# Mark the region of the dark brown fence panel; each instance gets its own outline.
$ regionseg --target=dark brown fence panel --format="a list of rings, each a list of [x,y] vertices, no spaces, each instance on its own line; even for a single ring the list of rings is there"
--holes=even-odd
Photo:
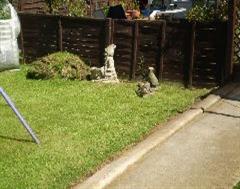
[[[195,60],[193,78],[193,85],[203,85],[201,84],[215,85],[217,81],[217,50],[217,29],[215,25],[209,25],[197,24],[196,28],[196,32],[195,49],[196,49]]]
[[[115,61],[116,69],[118,73],[129,76],[131,73],[131,67],[133,55],[133,47],[134,39],[133,41],[134,31],[134,21],[122,20],[113,20],[112,32],[113,38],[113,42],[117,47],[115,53],[115,57],[114,55]]]
[[[227,64],[231,64],[231,62],[228,62],[228,55],[227,57],[228,49],[228,23],[226,22],[221,22],[217,23],[217,61],[218,65],[217,70],[217,84],[222,85],[229,79],[225,77],[228,75],[229,75],[229,73],[227,69],[226,71],[226,66]]]
[[[137,69],[137,76],[138,74],[139,76],[142,71],[142,69],[146,69],[148,67],[154,67],[157,73],[157,75],[160,79],[162,77],[161,72],[161,65],[162,63],[161,58],[162,54],[162,50],[163,35],[165,25],[165,21],[139,21],[139,30],[137,58],[137,66],[136,71]]]
[[[185,68],[187,65],[188,67],[188,61],[186,56],[189,56],[188,49],[189,51],[189,42],[190,36],[189,32],[191,28],[189,27],[189,23],[183,20],[179,21],[171,22],[167,22],[166,29],[166,37],[164,51],[164,58],[163,75],[163,79],[165,80],[178,81],[185,81],[186,79],[184,75],[187,74]]]
[[[214,86],[220,83],[223,77],[222,72],[222,68],[224,65],[226,57],[226,36],[227,36],[226,29],[227,26],[223,24],[221,25],[217,23],[205,24],[199,24],[199,22],[196,26],[196,34],[195,47],[196,51],[195,56],[195,60],[193,74],[193,85],[198,86]]]
[[[20,14],[20,18],[22,30],[23,39],[23,43],[20,47],[24,48],[25,58],[29,60],[29,59],[33,59],[58,51],[58,19],[60,19],[56,16],[44,16],[24,14]]]
[[[105,29],[105,20],[98,19],[82,18],[76,18],[64,17],[61,19],[62,31],[62,43],[63,49],[64,51],[68,51],[76,54],[84,58],[88,61],[89,61],[92,66],[101,66],[103,63],[103,56],[105,44],[105,36],[106,38]]]
[[[18,6],[17,4],[18,10],[19,11],[29,13],[42,13],[49,12],[47,4],[45,0],[18,0]],[[15,1],[15,7],[17,3]]]

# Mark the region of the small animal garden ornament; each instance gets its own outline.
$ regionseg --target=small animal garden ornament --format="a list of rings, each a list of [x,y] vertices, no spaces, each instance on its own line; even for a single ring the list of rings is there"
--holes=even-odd
[[[148,96],[149,95],[154,93],[154,91],[158,89],[159,83],[159,82],[157,78],[154,73],[154,69],[153,67],[149,67],[148,77],[147,78],[147,82],[139,82],[137,86],[138,87],[136,91],[136,94],[140,97]]]
[[[107,83],[118,83],[119,81],[117,77],[117,74],[115,69],[114,60],[114,54],[116,47],[116,45],[112,44],[105,48],[105,61],[104,66],[100,68],[94,67],[91,68],[91,77],[90,75],[91,80],[96,81],[101,81]]]
[[[148,79],[149,83],[150,81],[151,87],[155,88],[159,86],[159,82],[157,78],[154,73],[154,68],[153,67],[149,67]]]
[[[142,82],[139,82],[137,86],[139,88],[136,90],[136,94],[140,97],[144,97],[144,96],[152,94],[153,90],[151,87],[149,82],[144,82],[146,83]]]

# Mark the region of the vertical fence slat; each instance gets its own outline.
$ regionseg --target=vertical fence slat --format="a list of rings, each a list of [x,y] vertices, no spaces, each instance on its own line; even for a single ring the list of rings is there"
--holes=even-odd
[[[225,69],[225,78],[223,79],[227,80],[231,77],[233,72],[234,54],[234,36],[236,20],[237,1],[240,1],[238,0],[229,0],[228,7],[229,11],[228,18],[229,16],[228,25],[228,35],[227,40],[228,38],[227,47],[227,63]]]
[[[112,21],[113,23],[112,19],[108,18],[105,21],[104,28],[103,28],[101,33],[99,37],[100,37],[100,41],[102,41],[102,44],[100,46],[100,58],[99,56],[100,65],[98,66],[102,66],[104,65],[105,53],[105,48],[111,44],[112,32]]]
[[[105,47],[106,47],[111,44],[112,34],[112,19],[108,18],[107,17],[105,24]]]
[[[113,43],[114,41],[115,25],[115,24],[114,20],[111,20],[111,38],[110,42]]]
[[[136,71],[137,61],[137,57],[138,43],[139,27],[139,23],[136,21],[133,25],[133,32],[132,47],[132,59],[131,66],[130,79],[135,79]]]
[[[58,19],[58,49],[59,51],[63,51],[63,34],[62,21],[60,16]]]
[[[191,29],[190,42],[190,46],[189,61],[189,65],[188,80],[188,87],[192,87],[193,83],[193,73],[194,65],[195,51],[195,47],[196,31],[196,23],[192,23],[191,26],[190,31]]]
[[[166,21],[164,21],[161,25],[160,41],[159,42],[159,50],[158,57],[159,55],[158,59],[157,70],[157,75],[160,81],[161,80],[163,79],[163,71],[164,59],[164,55],[163,51],[165,42],[166,28]]]
[[[224,38],[223,36],[227,36],[227,27],[226,23],[220,23],[222,22],[218,23],[217,24],[217,39],[216,37],[217,51],[216,55],[217,57],[217,82],[220,86],[221,85],[225,82],[224,81],[225,67],[227,59],[226,61],[226,59],[227,47],[226,49],[227,43],[227,37]]]
[[[189,67],[190,63],[189,62],[190,58],[189,60],[190,52],[190,40],[191,32],[190,30],[191,26],[189,22],[185,22],[184,27],[184,28],[186,31],[184,35],[184,41],[185,41],[183,46],[184,50],[183,51],[184,55],[183,72],[183,83],[185,87],[188,87],[189,79]]]
[[[20,42],[21,55],[22,55],[23,62],[25,62],[25,56],[24,41],[24,36],[22,28],[22,24],[21,27],[21,29],[19,38]],[[23,22],[23,18],[22,20],[21,17],[19,18],[20,22]]]

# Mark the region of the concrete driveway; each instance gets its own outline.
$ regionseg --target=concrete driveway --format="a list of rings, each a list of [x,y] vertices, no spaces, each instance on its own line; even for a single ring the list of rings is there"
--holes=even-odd
[[[106,188],[111,189],[168,189],[173,188],[180,189],[195,188],[199,189],[202,188],[206,189],[219,188],[232,188],[240,179],[240,85],[232,93],[208,110],[201,116],[197,118],[180,131],[163,143],[159,145],[146,155],[136,164],[131,167],[121,176],[114,181],[111,185]]]

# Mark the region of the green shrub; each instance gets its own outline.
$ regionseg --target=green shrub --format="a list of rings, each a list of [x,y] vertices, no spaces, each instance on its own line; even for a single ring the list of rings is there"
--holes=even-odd
[[[69,16],[85,16],[87,13],[87,6],[85,0],[44,0],[46,1],[51,12],[51,13],[56,14],[61,14],[62,11],[64,12],[66,11],[66,14]]]
[[[195,21],[204,23],[205,22],[211,22],[215,20],[225,21],[227,20],[228,8],[228,4],[227,0],[219,0],[219,3],[217,9],[215,4],[206,4],[206,2],[202,0],[198,0],[194,5],[187,13],[187,19],[190,21]]]
[[[86,79],[89,74],[90,68],[77,56],[67,52],[57,52],[44,57],[37,60],[32,63],[32,67],[28,70],[27,74],[27,78],[32,79],[42,79],[61,78],[70,79],[72,80],[77,79],[82,80]]]
[[[219,3],[219,5],[217,11],[217,16],[219,20],[221,20],[226,21],[228,18],[228,1],[226,0],[220,0]]]
[[[9,7],[7,5],[7,1],[5,0],[0,0],[0,19],[10,19],[11,17],[11,11]]]

